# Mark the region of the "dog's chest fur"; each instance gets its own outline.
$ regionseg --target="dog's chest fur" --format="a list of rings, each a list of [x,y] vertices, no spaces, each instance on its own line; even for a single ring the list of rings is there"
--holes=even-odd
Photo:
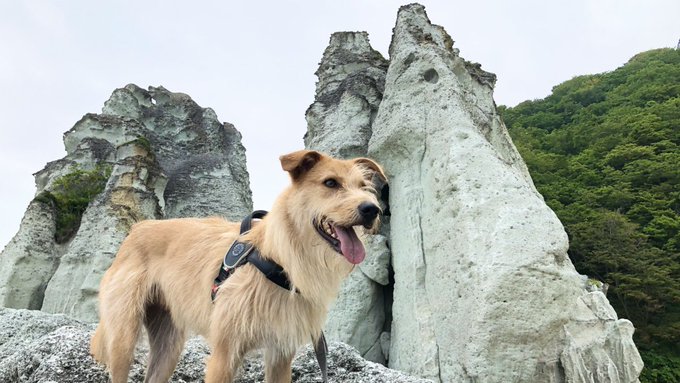
[[[301,292],[292,292],[284,289],[269,281],[253,265],[245,265],[221,286],[212,309],[212,330],[229,327],[238,334],[248,334],[253,343],[249,347],[264,347],[273,346],[282,347],[292,351],[318,337],[324,325],[329,302],[311,301],[304,297]],[[223,322],[216,326],[215,321]]]

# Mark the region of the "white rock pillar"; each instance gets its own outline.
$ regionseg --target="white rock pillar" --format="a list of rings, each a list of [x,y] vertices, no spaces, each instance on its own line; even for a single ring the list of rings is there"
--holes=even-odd
[[[638,354],[630,352],[620,357],[612,350],[633,347],[628,321],[618,320],[605,299],[583,308],[584,283],[567,257],[568,241],[562,225],[538,193],[495,108],[492,93],[495,76],[460,58],[449,35],[440,27],[431,24],[422,6],[414,4],[400,8],[390,49],[390,60],[384,92],[369,144],[369,155],[384,164],[390,178],[391,242],[395,281],[390,357],[389,366],[441,382],[578,382],[589,373],[570,374],[578,369],[606,371],[607,378],[589,381],[633,381],[641,366]],[[568,337],[565,328],[580,328],[581,320],[590,321],[593,332],[576,340]],[[564,372],[566,357],[573,362],[582,357],[586,362],[569,364],[572,370]],[[635,366],[630,373],[617,370],[617,365]],[[593,313],[610,310],[613,316],[601,317]],[[604,341],[612,334],[617,334],[617,341]],[[623,330],[612,332],[610,325]]]
[[[365,32],[339,32],[333,34],[321,60],[319,68],[316,73],[319,79],[316,90],[315,101],[308,109],[306,115],[308,130],[305,136],[305,144],[307,148],[318,150],[340,158],[365,157],[372,131],[371,126],[381,100],[388,63],[381,54],[373,49]],[[357,267],[343,283],[341,291],[329,313],[324,330],[328,339],[345,342],[357,348],[363,357],[376,362],[385,363],[384,345],[386,321],[386,305],[384,291],[389,282],[389,267],[390,257],[385,235],[380,234],[367,239],[367,259]]]

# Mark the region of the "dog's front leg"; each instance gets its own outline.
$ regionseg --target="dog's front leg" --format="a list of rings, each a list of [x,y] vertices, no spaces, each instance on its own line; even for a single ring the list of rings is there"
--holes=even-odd
[[[276,348],[268,347],[265,351],[264,360],[265,358],[265,379],[266,383],[291,383],[291,365],[295,352],[284,351]]]
[[[207,362],[206,376],[205,383],[231,383],[243,359],[244,351],[243,353],[242,348],[232,342],[220,342],[213,345],[210,356]]]

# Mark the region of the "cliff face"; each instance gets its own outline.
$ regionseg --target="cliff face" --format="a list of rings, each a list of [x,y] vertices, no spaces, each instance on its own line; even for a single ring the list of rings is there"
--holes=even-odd
[[[354,344],[367,358],[388,359],[390,367],[442,382],[474,381],[485,382],[635,382],[643,365],[632,340],[633,324],[618,318],[601,291],[586,291],[585,277],[577,274],[567,255],[568,241],[561,223],[539,195],[496,110],[492,94],[495,76],[462,59],[445,29],[431,24],[422,6],[415,4],[400,8],[392,40],[388,67],[373,54],[365,33],[334,34],[319,67],[316,100],[307,113],[309,128],[305,141],[308,146],[345,155],[368,155],[384,165],[389,177],[389,232],[383,232],[389,251],[372,250],[369,261],[391,255],[391,260],[378,262],[386,274],[394,273],[394,288],[384,288],[361,267],[352,274],[328,320],[328,335]],[[382,353],[377,354],[373,345],[380,343]],[[355,55],[344,53],[350,45]]]
[[[65,313],[91,322],[97,319],[96,300],[100,278],[109,265],[132,224],[144,219],[219,215],[238,220],[252,209],[248,175],[245,164],[245,151],[240,141],[241,136],[232,125],[220,123],[213,110],[199,107],[188,95],[170,92],[161,87],[144,90],[134,85],[115,90],[100,114],[87,114],[63,135],[67,157],[50,163],[36,174],[37,198],[30,203],[19,231],[0,256],[0,304],[5,307],[39,309],[54,313]],[[92,199],[83,212],[79,225],[70,223],[73,228],[65,233],[63,215],[70,214],[73,206],[65,206],[64,196]],[[89,174],[96,173],[100,176],[103,190],[95,195],[79,194],[78,175],[82,173]]]

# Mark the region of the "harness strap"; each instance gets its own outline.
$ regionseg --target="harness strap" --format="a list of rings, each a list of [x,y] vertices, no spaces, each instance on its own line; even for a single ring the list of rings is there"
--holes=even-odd
[[[254,249],[247,257],[247,261],[260,270],[270,281],[287,290],[292,290],[292,287],[288,278],[281,266],[272,261],[262,258],[258,250]]]
[[[328,349],[325,337],[322,330],[319,337],[315,342],[312,338],[312,343],[314,346],[315,355],[322,373],[322,382],[326,383],[328,382],[327,371],[327,362],[326,357]]]
[[[240,228],[240,234],[244,234],[252,228],[252,220],[255,219],[261,219],[265,217],[268,213],[267,211],[261,210],[256,210],[242,220]]]

